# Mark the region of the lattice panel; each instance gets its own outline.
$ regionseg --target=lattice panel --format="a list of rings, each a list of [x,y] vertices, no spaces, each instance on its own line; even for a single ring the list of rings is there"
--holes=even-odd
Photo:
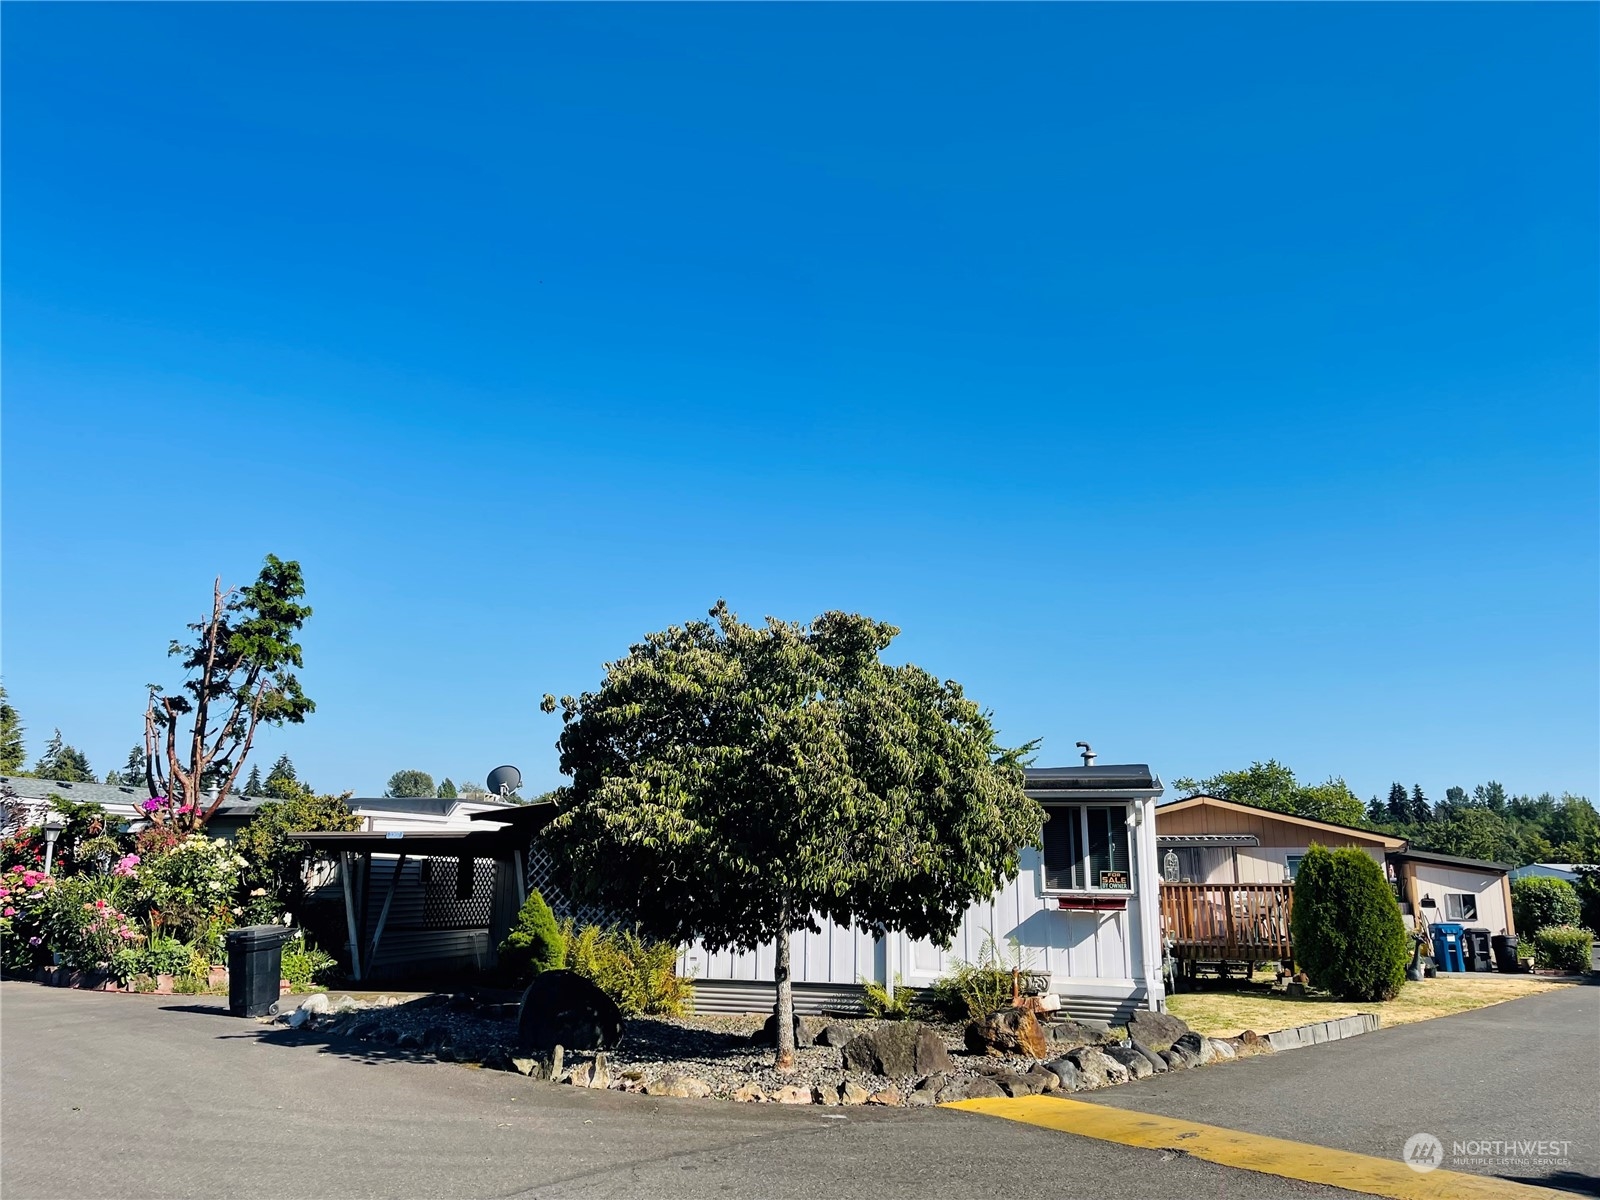
[[[530,892],[537,890],[550,906],[558,919],[572,918],[580,925],[595,924],[606,925],[616,923],[615,918],[600,906],[588,903],[575,905],[557,883],[557,864],[548,850],[538,839],[534,839],[527,853],[528,876],[527,885]]]
[[[458,899],[458,860],[445,858],[426,859],[423,905],[423,927],[430,929],[488,928],[491,918],[495,863],[489,859],[474,859],[471,864],[472,874],[470,893],[466,899]]]

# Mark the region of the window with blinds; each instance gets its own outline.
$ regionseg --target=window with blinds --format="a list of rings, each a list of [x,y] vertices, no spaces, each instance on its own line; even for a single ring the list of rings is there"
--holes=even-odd
[[[1048,818],[1043,829],[1043,887],[1046,892],[1090,890],[1128,891],[1132,889],[1131,836],[1126,821],[1129,809],[1123,806],[1047,804],[1046,811]]]

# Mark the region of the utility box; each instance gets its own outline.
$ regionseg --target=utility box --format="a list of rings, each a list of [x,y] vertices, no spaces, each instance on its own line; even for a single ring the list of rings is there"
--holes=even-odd
[[[267,1015],[280,996],[282,945],[289,931],[278,925],[257,925],[230,930],[226,934],[229,976],[229,1008],[233,1016],[252,1017]]]

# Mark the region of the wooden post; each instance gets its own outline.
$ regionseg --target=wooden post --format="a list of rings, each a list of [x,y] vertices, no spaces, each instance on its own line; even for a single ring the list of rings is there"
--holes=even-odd
[[[354,855],[347,852],[341,854],[340,869],[341,880],[345,903],[353,979],[359,982],[362,978],[360,947],[355,912],[354,889],[351,877],[354,867]]]

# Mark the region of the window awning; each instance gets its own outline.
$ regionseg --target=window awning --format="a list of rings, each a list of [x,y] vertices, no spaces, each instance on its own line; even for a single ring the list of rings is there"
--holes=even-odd
[[[1159,849],[1186,847],[1226,847],[1259,846],[1259,838],[1252,834],[1189,834],[1187,835],[1157,835],[1157,845]]]

